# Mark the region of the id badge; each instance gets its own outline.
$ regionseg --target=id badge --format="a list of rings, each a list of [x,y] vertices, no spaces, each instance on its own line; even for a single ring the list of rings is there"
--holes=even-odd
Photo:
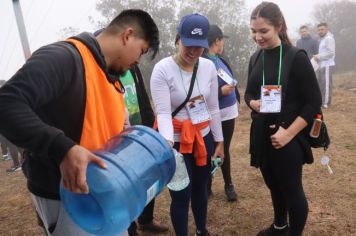
[[[282,89],[280,85],[268,85],[264,86],[261,86],[261,97],[260,102],[261,100],[260,112],[263,113],[278,113],[281,111],[282,93]]]
[[[194,97],[189,100],[186,105],[187,110],[192,123],[193,125],[198,124],[207,121],[209,121],[211,118],[205,99],[203,95],[199,95],[199,96]]]
[[[233,86],[237,85],[237,81],[228,74],[221,68],[219,68],[217,72],[218,76],[228,84],[230,85],[234,85]]]

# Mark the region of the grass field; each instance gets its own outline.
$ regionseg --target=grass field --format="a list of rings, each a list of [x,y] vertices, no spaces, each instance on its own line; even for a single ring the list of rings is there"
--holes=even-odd
[[[311,165],[305,165],[303,179],[304,187],[309,203],[309,214],[304,235],[309,236],[341,236],[356,235],[356,85],[356,73],[337,75],[334,82],[333,103],[329,109],[324,110],[325,117],[332,143],[327,153],[331,157],[330,165],[334,172],[333,176],[329,174],[326,167],[319,164],[324,151],[318,149],[314,150],[315,163]],[[212,235],[239,235],[244,236],[255,235],[261,228],[271,224],[272,220],[272,210],[270,196],[258,169],[249,166],[249,157],[248,150],[250,118],[248,109],[245,104],[241,104],[240,111],[231,147],[233,181],[238,194],[238,202],[231,203],[226,201],[223,186],[223,181],[221,171],[217,174],[213,184],[213,196],[209,199],[208,228]],[[10,161],[0,161],[0,235],[39,235],[43,234],[37,223],[26,186],[25,180],[21,172],[11,173],[6,173],[5,169],[12,165]],[[170,226],[170,232],[166,235],[174,235],[169,216],[169,207],[170,199],[167,189],[158,197],[156,203],[155,216],[159,221],[164,222]],[[195,229],[193,219],[190,214],[190,231],[192,236]],[[151,235],[144,232],[140,235]]]

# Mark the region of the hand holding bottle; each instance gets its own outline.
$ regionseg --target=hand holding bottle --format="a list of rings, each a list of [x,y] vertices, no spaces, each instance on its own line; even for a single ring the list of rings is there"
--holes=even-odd
[[[219,156],[217,157],[213,160],[212,161],[213,170],[211,171],[211,175],[213,176],[215,175],[217,171],[220,167],[222,165],[222,161],[220,157]]]

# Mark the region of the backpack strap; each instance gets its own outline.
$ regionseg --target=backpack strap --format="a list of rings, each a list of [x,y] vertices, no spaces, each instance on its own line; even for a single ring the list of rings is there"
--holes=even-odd
[[[260,49],[259,49],[252,55],[251,59],[252,65],[251,63],[252,67],[250,68],[253,68],[257,62],[258,59],[262,51],[261,47]]]
[[[192,76],[188,93],[186,98],[172,113],[172,117],[174,118],[178,113],[186,104],[189,100],[191,96],[193,89],[195,81],[198,68],[199,64],[199,59],[198,59],[194,66],[193,72]]]
[[[302,49],[293,46],[291,47],[290,47],[284,56],[282,62],[283,65],[282,70],[282,106],[285,99],[285,97],[287,92],[289,75],[290,75],[290,71],[293,64],[294,59],[297,53],[300,51],[304,52],[307,55],[306,51]]]

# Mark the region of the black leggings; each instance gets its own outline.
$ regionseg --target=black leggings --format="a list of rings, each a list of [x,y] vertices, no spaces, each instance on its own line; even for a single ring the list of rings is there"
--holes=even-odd
[[[224,140],[224,161],[221,167],[223,175],[223,177],[225,185],[232,184],[231,173],[231,172],[230,151],[229,151],[232,138],[234,132],[235,124],[235,119],[230,119],[232,120],[227,120],[222,122],[222,128]],[[212,176],[210,176],[209,179],[207,187],[208,187],[208,191],[211,191],[212,183]],[[215,167],[211,165],[211,169],[212,171]]]
[[[235,119],[230,119],[232,120],[227,120],[222,122],[222,128],[224,140],[224,157],[225,155],[224,161],[221,167],[223,175],[225,185],[230,184],[232,184],[231,175],[230,153],[230,146],[232,137],[234,132],[235,124]]]
[[[274,224],[278,226],[283,226],[287,224],[287,216],[289,217],[290,235],[293,236],[298,236],[302,234],[306,221],[308,213],[308,204],[303,190],[302,181],[303,151],[301,146],[295,138],[291,142],[281,149],[275,149],[269,144],[270,147],[267,155],[265,164],[261,168],[262,175],[266,184],[270,190],[271,194],[274,211]]]
[[[200,231],[206,231],[207,208],[208,206],[207,184],[210,174],[210,162],[214,147],[213,137],[210,131],[210,133],[204,137],[204,140],[207,152],[207,165],[203,166],[196,166],[193,154],[184,154],[184,158],[190,180],[188,187],[180,191],[169,191],[172,199],[170,210],[171,218],[174,229],[177,236],[188,236],[188,221],[189,203],[191,199],[191,205],[196,227]],[[174,149],[175,147],[179,151],[179,143],[175,143]]]

